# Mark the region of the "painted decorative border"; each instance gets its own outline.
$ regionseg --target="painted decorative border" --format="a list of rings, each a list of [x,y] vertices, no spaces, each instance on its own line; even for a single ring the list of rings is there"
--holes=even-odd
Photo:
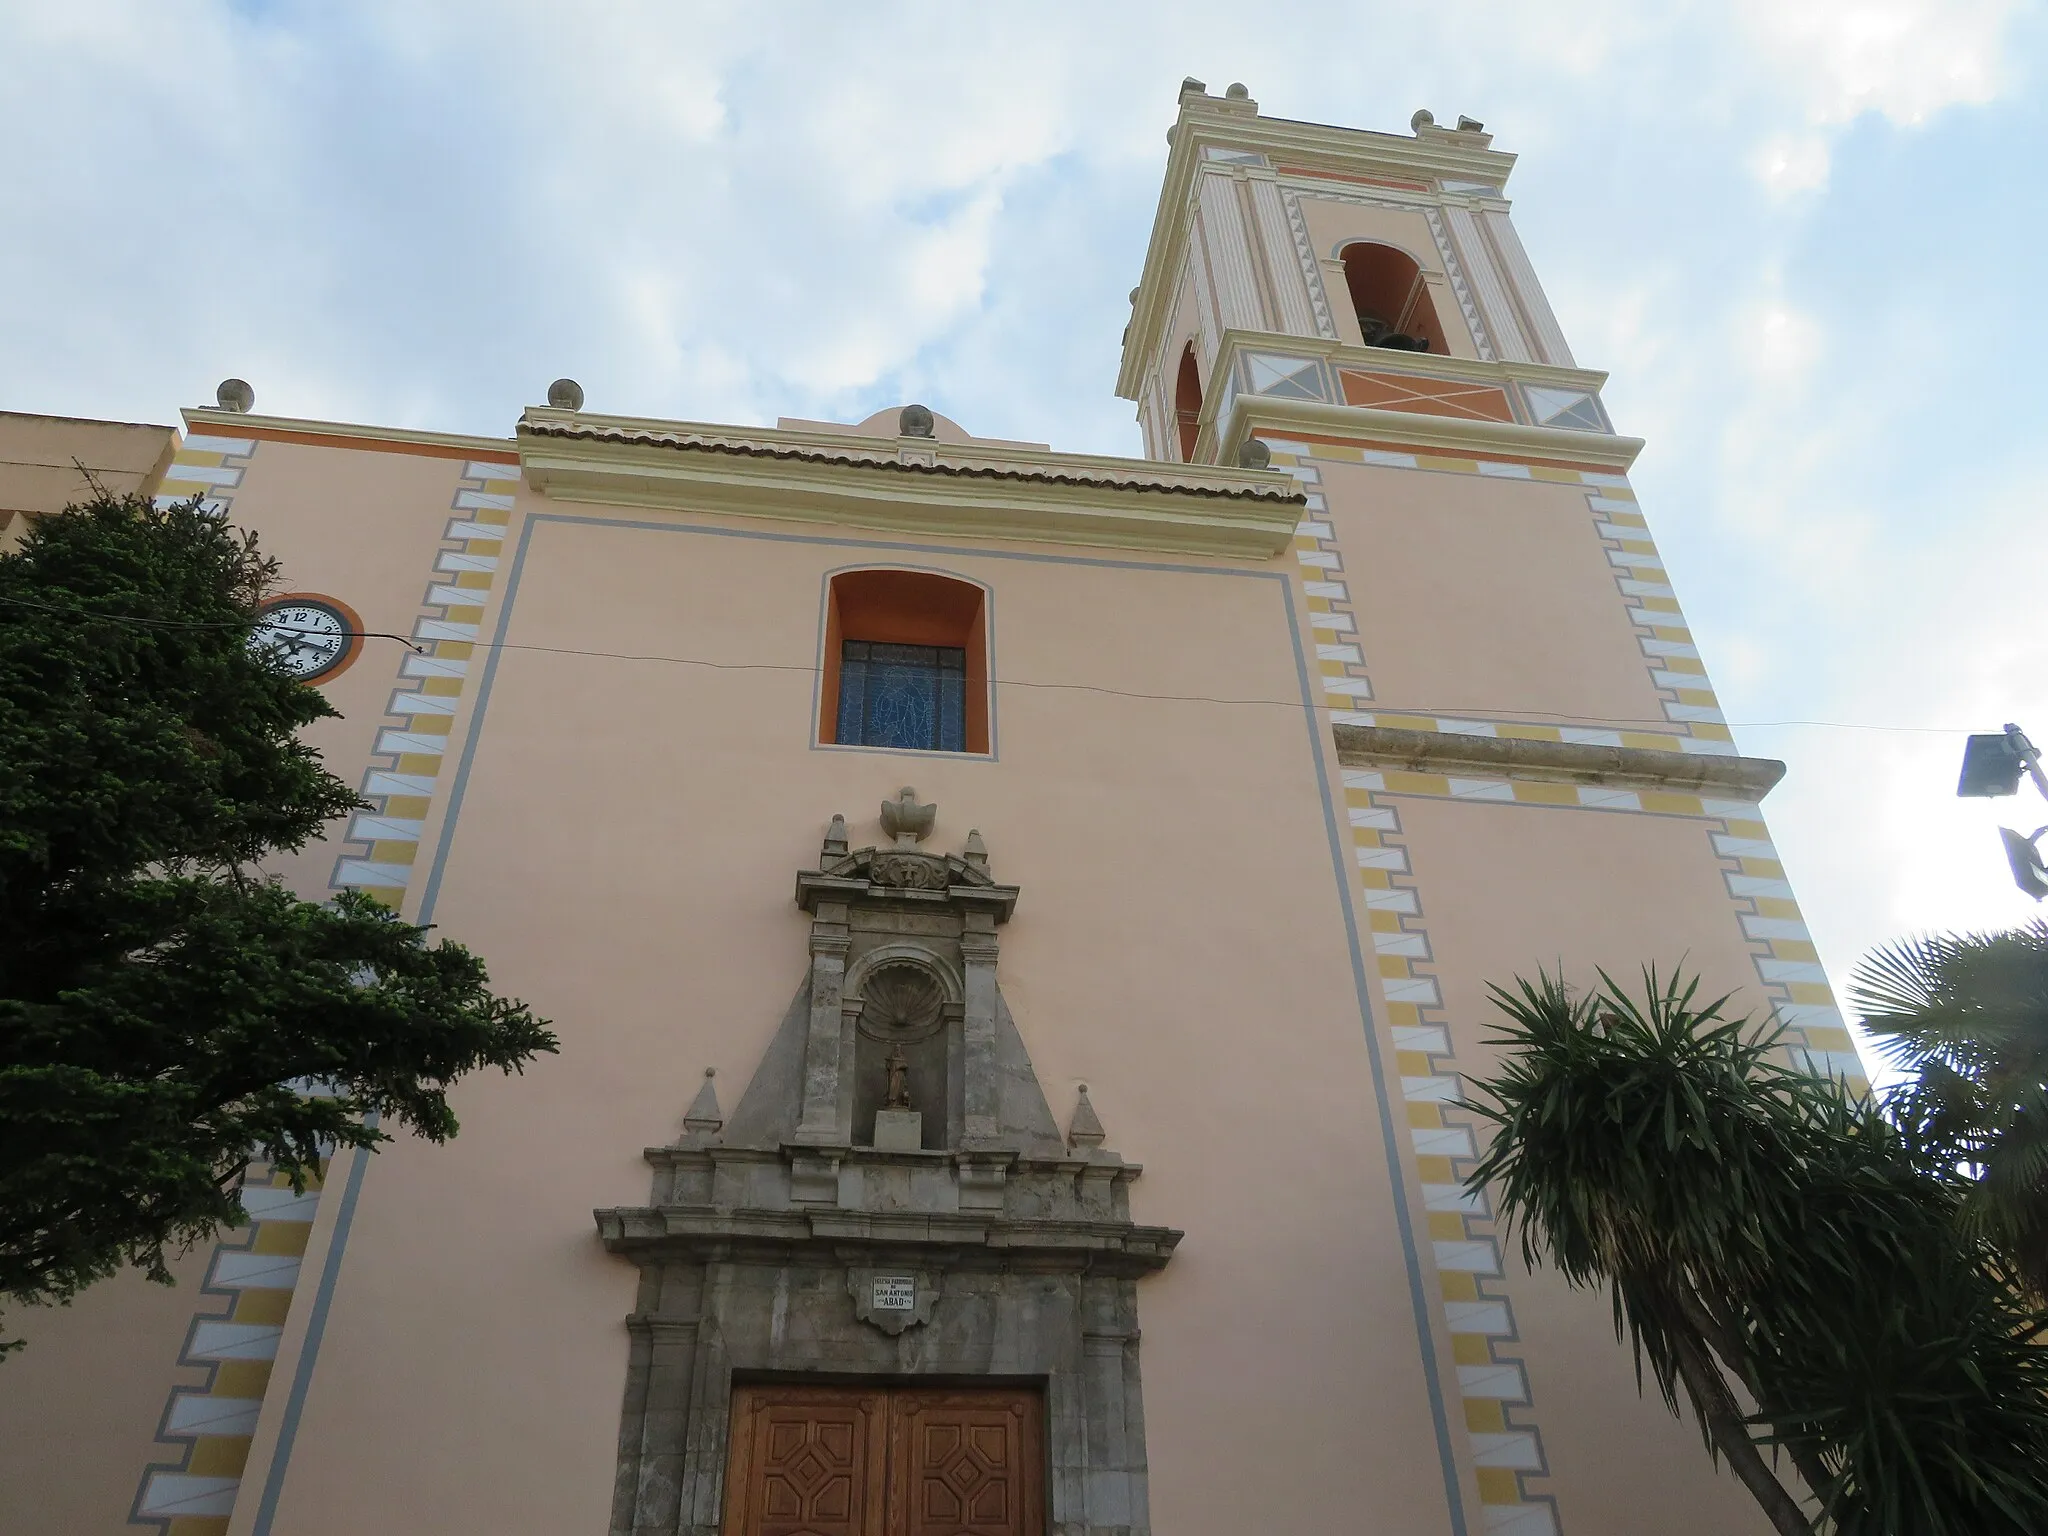
[[[1680,792],[1655,791],[1489,775],[1446,775],[1404,771],[1345,769],[1346,796],[1369,795],[1374,806],[1417,797],[1698,820],[1707,834],[1756,969],[1758,987],[1771,1011],[1787,1028],[1786,1047],[1796,1061],[1813,1071],[1845,1079],[1856,1092],[1869,1089],[1861,1063],[1756,802]]]
[[[1485,1202],[1464,1193],[1459,1167],[1477,1157],[1473,1134],[1448,1108],[1462,1091],[1418,893],[1394,806],[1378,804],[1348,771],[1344,778],[1349,847],[1395,1052],[1403,1121],[1414,1151],[1437,1278],[1436,1309],[1449,1336],[1469,1455],[1473,1462],[1488,1536],[1557,1536],[1555,1500],[1526,1490],[1523,1478],[1548,1471],[1526,1370],[1515,1355],[1499,1353],[1518,1338],[1510,1302],[1497,1286],[1503,1270]],[[1373,724],[1382,717],[1358,711],[1373,696],[1352,602],[1319,471],[1308,444],[1269,442],[1275,468],[1287,468],[1303,486],[1310,509],[1297,530],[1296,550],[1312,626],[1323,701],[1335,718]]]
[[[152,500],[160,508],[200,497],[203,509],[217,516],[225,516],[258,444],[256,439],[196,434],[185,436]]]
[[[206,1386],[174,1388],[159,1427],[157,1443],[176,1449],[177,1459],[145,1470],[129,1523],[154,1526],[165,1536],[225,1536],[298,1277],[298,1266],[321,1200],[317,1181],[298,1197],[261,1163],[246,1175],[242,1200],[253,1221],[215,1247],[202,1297],[233,1296],[228,1312],[201,1312],[192,1324],[177,1364],[208,1369]],[[447,735],[464,689],[483,609],[492,588],[518,471],[516,463],[474,460],[465,463],[413,634],[418,651],[406,653],[385,716],[403,723],[378,727],[373,761],[359,786],[375,807],[354,817],[345,838],[358,848],[337,858],[329,889],[358,888],[394,908],[403,902],[420,831],[437,786]],[[204,493],[208,510],[226,516],[256,441],[194,436],[178,454],[157,499],[160,505]]]
[[[1313,547],[1297,537],[1297,558],[1308,564],[1341,565],[1329,528],[1318,463],[1344,463],[1570,485],[1585,489],[1593,529],[1615,573],[1614,578],[1668,723],[1663,729],[1630,729],[1636,722],[1488,719],[1400,710],[1361,711],[1332,698],[1336,722],[1420,730],[1734,756],[1732,737],[1626,476],[1548,464],[1476,459],[1346,444],[1265,437],[1276,467],[1294,474],[1309,495],[1309,519],[1301,527],[1317,531]],[[1330,691],[1370,697],[1370,692],[1343,688]],[[1322,593],[1348,605],[1345,595]]]
[[[1337,340],[1327,294],[1322,284],[1320,269],[1299,204],[1301,198],[1420,213],[1426,219],[1450,286],[1471,333],[1479,361],[1498,361],[1495,349],[1457,253],[1446,230],[1441,203],[1426,194],[1412,198],[1376,197],[1336,191],[1319,182],[1280,186],[1297,250],[1297,258],[1310,278],[1312,306],[1326,337]]]
[[[410,884],[421,831],[439,783],[449,733],[467,683],[484,608],[494,584],[519,472],[517,464],[475,460],[466,462],[412,635],[418,650],[406,655],[384,715],[398,724],[379,728],[372,761],[359,787],[375,808],[354,816],[346,837],[356,848],[337,859],[329,886],[360,889],[394,908],[400,905]]]
[[[142,1475],[127,1523],[153,1527],[165,1536],[225,1536],[304,1252],[322,1199],[319,1180],[309,1180],[303,1194],[294,1194],[285,1178],[260,1162],[245,1172],[240,1198],[251,1222],[214,1247],[201,1293],[202,1308],[190,1325],[176,1364],[206,1370],[204,1384],[174,1387],[159,1423],[155,1442],[176,1457],[156,1461]],[[225,1311],[204,1298],[226,1298]]]
[[[1274,463],[1301,482],[1309,507],[1295,538],[1326,705],[1335,721],[1460,734],[1725,754],[1736,749],[1626,477],[1609,473],[1266,438]],[[1550,1472],[1539,1427],[1489,1203],[1462,1187],[1477,1152],[1470,1118],[1452,1107],[1464,1092],[1449,1018],[1443,1007],[1421,893],[1400,820],[1399,799],[1416,796],[1608,814],[1675,816],[1697,821],[1712,843],[1765,1000],[1788,1029],[1787,1047],[1797,1061],[1865,1087],[1862,1067],[1758,809],[1754,802],[1533,779],[1346,769],[1343,782],[1353,855],[1394,1048],[1468,1435],[1488,1532],[1514,1536],[1556,1536],[1561,1527],[1554,1497],[1529,1486]],[[1581,488],[1671,727],[1669,734],[1577,724],[1463,719],[1365,709],[1374,694],[1319,464],[1330,462],[1562,483]]]

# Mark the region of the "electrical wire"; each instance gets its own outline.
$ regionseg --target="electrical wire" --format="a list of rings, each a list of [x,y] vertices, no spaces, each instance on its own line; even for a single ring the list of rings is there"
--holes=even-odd
[[[1674,722],[1636,717],[1558,716],[1509,707],[1391,705],[1368,699],[1356,708],[1302,704],[1299,700],[1227,697],[1201,694],[1158,693],[1117,688],[1100,684],[994,678],[995,687],[1080,692],[1145,701],[1202,703],[1225,706],[1266,707],[1298,711],[1306,707],[1320,713],[1361,713],[1465,719],[1563,727],[1586,726],[1634,727],[1668,733]],[[654,653],[624,653],[590,649],[480,640],[463,643],[489,649],[689,666],[715,670],[788,672],[817,676],[822,669],[814,665],[719,661]],[[1970,728],[1821,720],[1721,721],[1731,729],[1828,729],[1921,734],[1968,735]],[[248,621],[212,623],[92,613],[0,595],[0,602],[75,617],[143,627],[212,630],[247,628]],[[409,637],[389,632],[343,630],[341,636],[392,639],[419,653],[425,649]]]
[[[94,612],[38,602],[29,599],[0,595],[0,602],[77,619],[123,624],[143,628],[213,631],[247,629],[261,623],[261,614],[249,620],[225,621],[186,621]],[[416,652],[425,650],[410,637],[388,632],[344,630],[336,632],[342,638],[386,638],[398,641]]]

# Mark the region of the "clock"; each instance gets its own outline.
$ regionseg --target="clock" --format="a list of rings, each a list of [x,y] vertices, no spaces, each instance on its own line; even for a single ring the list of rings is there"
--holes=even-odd
[[[251,649],[277,657],[291,676],[309,682],[333,675],[353,660],[361,644],[362,625],[353,610],[334,599],[308,594],[290,594],[264,603],[250,641]]]

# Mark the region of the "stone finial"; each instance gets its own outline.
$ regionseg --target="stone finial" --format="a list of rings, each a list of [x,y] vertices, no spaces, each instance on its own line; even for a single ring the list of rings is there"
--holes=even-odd
[[[914,788],[905,785],[895,800],[882,802],[880,809],[880,820],[884,834],[894,839],[897,848],[911,848],[931,832],[935,824],[937,807],[935,803],[919,805]]]
[[[683,1124],[686,1132],[693,1134],[713,1134],[722,1128],[723,1118],[714,1087],[715,1068],[706,1068],[702,1085],[685,1114]]]
[[[1247,86],[1241,82],[1235,82],[1227,86],[1225,93],[1226,100],[1247,100],[1249,95]]]
[[[1068,1138],[1070,1146],[1092,1148],[1101,1146],[1105,1138],[1103,1126],[1089,1098],[1087,1086],[1083,1083],[1079,1088],[1078,1101],[1070,1123]]]
[[[1239,467],[1263,470],[1271,467],[1271,452],[1269,446],[1261,439],[1253,437],[1248,439],[1238,448],[1237,459]]]
[[[962,857],[967,864],[981,870],[986,870],[988,866],[988,852],[985,844],[977,829],[970,829]]]
[[[825,834],[821,851],[821,863],[846,856],[849,851],[849,837],[847,824],[843,815],[835,813]]]
[[[1179,91],[1184,95],[1191,92],[1199,94],[1206,94],[1206,85],[1203,81],[1191,76],[1183,78]]]
[[[1461,114],[1457,121],[1457,131],[1476,133],[1483,132],[1484,128],[1483,122]]]
[[[584,391],[577,381],[567,378],[559,378],[548,386],[547,399],[550,407],[572,411],[581,411],[584,401]]]
[[[245,381],[238,378],[231,378],[221,381],[217,388],[216,399],[220,410],[237,413],[247,413],[252,409],[255,397],[252,387]]]
[[[1435,122],[1433,114],[1427,109],[1419,109],[1410,117],[1411,131],[1418,131],[1425,126],[1433,126]]]
[[[899,436],[931,439],[935,436],[934,415],[928,407],[916,403],[904,406],[899,416]]]

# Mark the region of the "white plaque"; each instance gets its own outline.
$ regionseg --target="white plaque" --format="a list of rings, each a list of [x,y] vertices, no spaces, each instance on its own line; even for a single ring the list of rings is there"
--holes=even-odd
[[[878,1311],[914,1311],[916,1303],[916,1284],[913,1276],[878,1276],[872,1279],[871,1307]]]

